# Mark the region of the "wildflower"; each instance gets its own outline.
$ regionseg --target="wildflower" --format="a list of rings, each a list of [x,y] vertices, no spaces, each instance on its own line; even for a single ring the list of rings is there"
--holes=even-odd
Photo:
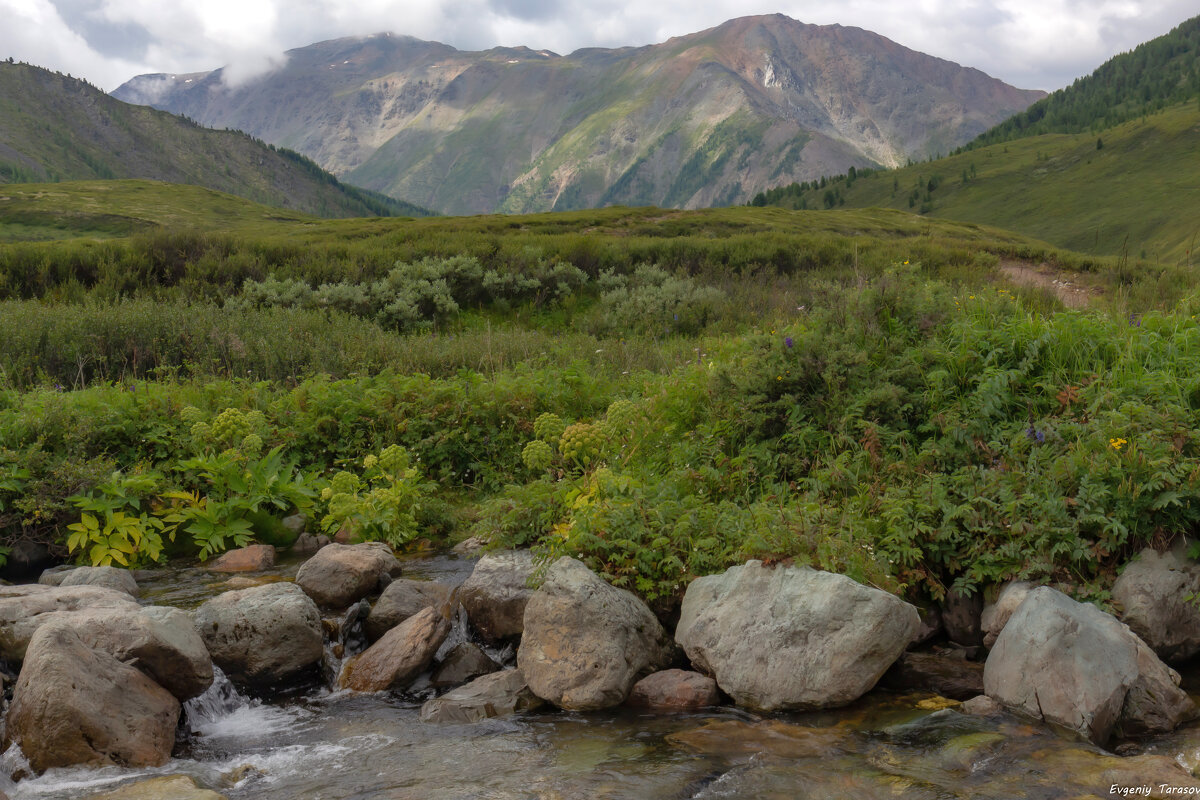
[[[785,346],[789,349],[793,347],[794,343],[792,337],[788,336],[784,339]]]
[[[1133,327],[1141,327],[1141,320],[1139,315],[1135,313],[1131,313],[1129,320],[1129,325]]]
[[[1118,437],[1116,438],[1110,438],[1109,445],[1114,449],[1119,451],[1124,445],[1128,443],[1126,439]]]
[[[1044,443],[1045,439],[1045,435],[1043,431],[1037,430],[1031,423],[1026,431],[1026,435],[1031,441],[1035,441],[1039,443]]]

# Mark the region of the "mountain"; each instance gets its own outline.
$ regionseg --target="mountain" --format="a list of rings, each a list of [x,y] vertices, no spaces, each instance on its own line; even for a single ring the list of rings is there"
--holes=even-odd
[[[442,44],[387,34],[329,41],[290,51],[284,68],[240,85],[227,86],[223,72],[139,76],[116,90],[115,97],[182,113],[214,127],[233,127],[306,154],[331,171],[359,185],[454,213],[564,209],[616,204],[697,207],[743,202],[763,185],[840,172],[851,166],[892,166],[953,149],[1045,95],[1016,89],[980,72],[915,52],[860,28],[809,25],[778,15],[740,18],[699,33],[640,48],[584,49],[566,56],[518,47],[467,53]]]
[[[342,183],[307,158],[263,143],[239,132],[208,130],[188,119],[118,100],[80,80],[22,63],[0,62],[0,183],[139,178],[206,187],[265,204],[329,217],[411,215],[427,215],[424,209]]]
[[[1200,147],[1200,17],[1105,64],[1091,75],[1052,95],[949,157],[886,172],[878,171],[783,186],[759,193],[752,204],[789,208],[892,207],[952,220],[998,226],[1087,254],[1139,256],[1147,260],[1191,265],[1197,260],[1195,248],[1200,231]]]

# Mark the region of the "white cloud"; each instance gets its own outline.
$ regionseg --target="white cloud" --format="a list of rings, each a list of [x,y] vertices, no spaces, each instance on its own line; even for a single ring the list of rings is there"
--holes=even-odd
[[[137,72],[192,72],[228,65],[230,77],[243,79],[278,65],[283,51],[329,38],[386,31],[445,42],[464,49],[522,45],[564,53],[586,46],[644,45],[708,28],[740,15],[778,12],[809,23],[854,25],[878,32],[905,46],[974,67],[1021,87],[1057,88],[1090,71],[1113,55],[1163,33],[1196,12],[1195,0],[919,0],[901,4],[890,0],[575,0],[360,0],[350,3],[327,0],[56,0],[60,13],[51,0],[0,0],[0,53],[84,76],[109,90]],[[87,21],[109,24],[103,54],[80,33],[94,29]],[[119,49],[119,31],[134,31],[127,53]]]

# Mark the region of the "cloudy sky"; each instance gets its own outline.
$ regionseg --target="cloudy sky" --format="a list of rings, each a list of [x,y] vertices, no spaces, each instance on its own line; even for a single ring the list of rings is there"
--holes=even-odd
[[[974,67],[1023,88],[1058,89],[1112,57],[1164,32],[1197,13],[1197,0],[803,0],[356,0],[352,3],[329,0],[0,0],[0,58],[11,57],[82,77],[108,91],[138,73],[199,71],[229,65],[236,75],[251,75],[281,61],[284,50],[331,38],[388,31],[444,42],[465,50],[516,44],[566,53],[583,46],[643,45],[708,28],[739,15],[780,12],[807,23],[852,25],[870,29],[911,48]]]

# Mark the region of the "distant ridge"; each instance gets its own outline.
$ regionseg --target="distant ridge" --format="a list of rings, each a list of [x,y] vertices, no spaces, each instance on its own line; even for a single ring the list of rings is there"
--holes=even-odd
[[[761,185],[845,171],[850,166],[896,165],[953,150],[1045,94],[1016,89],[977,71],[910,50],[885,38],[857,28],[807,25],[780,15],[737,18],[714,28],[647,47],[580,50],[567,56],[521,47],[465,53],[443,44],[387,34],[323,42],[289,52],[284,67],[232,88],[225,84],[223,70],[197,74],[138,76],[115,91],[114,96],[185,114],[208,125],[237,128],[302,153],[358,185],[450,212],[522,212],[626,204],[692,208],[745,202]]]
[[[425,216],[431,212],[380,194],[346,185],[302,155],[270,146],[241,132],[208,130],[188,119],[119,101],[81,80],[22,63],[0,62],[0,183],[140,178],[195,185],[229,193],[260,203],[327,217],[382,216]]]

